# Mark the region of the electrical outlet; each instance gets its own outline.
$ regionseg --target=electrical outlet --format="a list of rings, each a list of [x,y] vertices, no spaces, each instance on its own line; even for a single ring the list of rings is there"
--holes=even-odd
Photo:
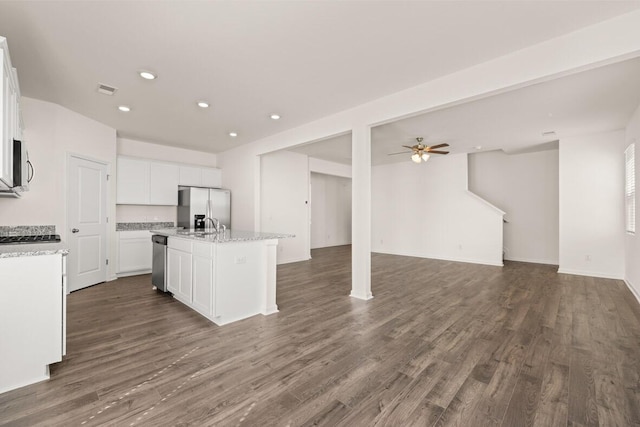
[[[459,244],[458,247],[459,250],[462,250],[463,247],[462,244]]]
[[[245,264],[246,262],[246,257],[244,256],[240,257],[236,257],[235,259],[235,263],[238,264]]]
[[[591,255],[586,255],[585,258],[586,261],[591,261]]]

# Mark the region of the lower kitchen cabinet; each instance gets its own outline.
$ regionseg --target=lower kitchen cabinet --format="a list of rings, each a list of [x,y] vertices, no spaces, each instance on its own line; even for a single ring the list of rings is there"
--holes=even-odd
[[[212,316],[213,300],[213,293],[215,290],[213,285],[214,277],[214,270],[213,247],[211,244],[193,242],[193,257],[192,261],[193,271],[192,283],[193,291],[192,300],[193,308],[206,316]]]
[[[66,258],[61,254],[49,254],[47,255],[21,256],[0,258],[0,286],[2,294],[0,301],[0,393],[47,379],[49,375],[48,365],[62,360],[62,356],[66,353]]]
[[[175,298],[219,325],[223,325],[261,313],[268,314],[278,311],[275,301],[275,240],[232,242],[218,244],[193,241],[188,238],[169,237],[167,257],[167,288]],[[273,271],[272,277],[267,271]]]
[[[151,233],[146,230],[134,231],[117,231],[118,241],[118,251],[117,274],[121,277],[139,274],[146,274],[151,273],[152,265],[152,248]]]
[[[192,292],[192,254],[179,248],[172,247],[170,239],[167,251],[167,290],[172,293],[174,297],[185,303],[191,304]]]

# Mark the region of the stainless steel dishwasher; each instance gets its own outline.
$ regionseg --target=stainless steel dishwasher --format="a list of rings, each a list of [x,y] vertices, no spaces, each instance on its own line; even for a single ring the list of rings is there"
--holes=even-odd
[[[167,281],[166,274],[167,252],[167,236],[157,235],[152,235],[153,248],[152,267],[152,285],[159,290],[167,293],[167,287],[166,285]]]

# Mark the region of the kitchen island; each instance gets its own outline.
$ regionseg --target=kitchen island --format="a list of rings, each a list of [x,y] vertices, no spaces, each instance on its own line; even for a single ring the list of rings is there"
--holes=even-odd
[[[276,301],[276,251],[279,238],[294,237],[286,234],[263,233],[234,230],[226,230],[220,233],[191,230],[164,229],[151,231],[155,234],[168,236],[166,271],[167,288],[177,300],[188,306],[218,325],[223,325],[258,314],[267,315],[278,312]]]

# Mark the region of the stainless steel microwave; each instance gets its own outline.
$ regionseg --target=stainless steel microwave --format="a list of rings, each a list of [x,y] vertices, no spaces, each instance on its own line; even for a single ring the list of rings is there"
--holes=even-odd
[[[28,157],[28,153],[26,149],[26,144],[18,140],[13,140],[13,187],[23,187],[19,190],[25,191],[28,190],[28,186],[32,179],[34,171],[31,163]]]

